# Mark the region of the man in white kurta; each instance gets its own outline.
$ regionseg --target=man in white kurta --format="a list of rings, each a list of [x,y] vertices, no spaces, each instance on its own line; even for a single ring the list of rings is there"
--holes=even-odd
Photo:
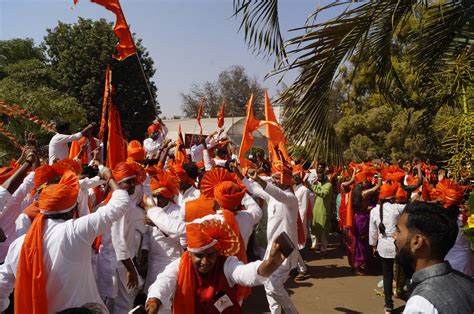
[[[16,238],[16,227],[15,222],[24,208],[26,208],[29,204],[28,194],[34,189],[34,171],[31,171],[24,179],[22,183],[12,195],[6,190],[4,190],[5,198],[7,201],[0,215],[0,227],[4,232],[7,238],[4,242],[0,243],[0,262],[3,262],[7,254],[8,249],[10,245]]]
[[[82,136],[91,132],[93,128],[93,125],[89,125],[81,131],[73,134],[69,134],[69,123],[62,123],[59,125],[57,125],[57,133],[51,139],[49,145],[49,165],[53,164],[57,160],[61,160],[69,157],[69,150],[68,143],[80,140]]]
[[[270,253],[271,245],[282,232],[286,232],[292,242],[294,247],[296,248],[298,243],[297,228],[298,202],[296,197],[289,186],[282,186],[284,189],[277,187],[275,184],[279,184],[280,180],[278,174],[272,179],[274,183],[266,182],[256,175],[252,177],[258,184],[252,182],[245,178],[241,180],[246,186],[249,192],[267,201],[268,207],[267,239],[269,244],[265,256]],[[295,249],[283,263],[272,275],[270,279],[264,284],[271,313],[280,314],[283,308],[285,313],[297,313],[296,309],[283,285],[288,278],[291,269],[297,265],[298,253]]]
[[[87,303],[97,303],[106,312],[105,306],[100,298],[94,278],[91,262],[91,244],[96,236],[111,227],[112,223],[121,218],[126,211],[129,198],[127,192],[122,190],[115,190],[108,204],[92,214],[79,218],[65,221],[60,219],[45,219],[43,241],[44,267],[46,271],[46,288],[48,299],[48,312],[53,313],[75,307],[80,307]],[[16,273],[22,246],[25,236],[21,236],[12,244],[4,264],[0,266],[0,311],[4,311],[8,306],[9,302],[8,297],[15,287]]]

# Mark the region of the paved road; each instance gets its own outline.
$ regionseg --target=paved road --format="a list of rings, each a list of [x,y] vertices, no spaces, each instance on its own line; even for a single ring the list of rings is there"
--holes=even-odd
[[[384,303],[383,296],[377,295],[374,288],[382,292],[383,288],[377,288],[377,284],[382,278],[381,273],[375,273],[365,276],[354,276],[342,249],[338,243],[338,237],[331,237],[327,256],[323,259],[320,258],[319,253],[305,252],[303,256],[313,277],[303,282],[295,282],[292,276],[287,282],[287,287],[294,303],[301,314],[320,313],[384,313],[383,307]],[[263,287],[253,288],[253,293],[244,304],[244,313],[256,314],[261,313],[269,313],[268,306]],[[394,298],[396,308],[400,309],[404,302]]]

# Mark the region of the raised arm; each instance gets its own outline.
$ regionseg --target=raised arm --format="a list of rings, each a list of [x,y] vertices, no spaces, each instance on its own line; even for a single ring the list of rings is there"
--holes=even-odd
[[[377,191],[378,191],[382,184],[382,179],[381,175],[376,175],[377,180],[377,184],[373,187],[369,189],[363,191],[361,196],[365,198],[371,195]]]

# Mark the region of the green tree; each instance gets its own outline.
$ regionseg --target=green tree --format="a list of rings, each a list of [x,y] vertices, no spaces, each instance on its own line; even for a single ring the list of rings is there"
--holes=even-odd
[[[294,37],[284,42],[280,29],[278,15],[278,0],[270,0],[265,2],[242,0],[234,0],[234,13],[242,19],[241,27],[244,31],[246,41],[251,49],[266,56],[275,56],[276,66],[274,75],[298,68],[301,73],[280,97],[295,103],[295,108],[285,124],[286,130],[297,138],[300,144],[304,143],[313,156],[323,153],[332,161],[340,160],[342,154],[331,119],[331,105],[328,100],[332,88],[340,73],[341,66],[356,56],[354,72],[358,70],[360,61],[373,67],[373,81],[385,98],[395,105],[425,111],[425,116],[435,117],[438,110],[433,110],[433,103],[419,91],[419,97],[409,97],[413,86],[426,90],[436,85],[430,78],[440,69],[446,69],[462,52],[472,48],[474,5],[471,0],[414,1],[410,0],[396,1],[386,0],[357,2],[349,1],[331,1],[327,6],[319,6],[296,32]],[[410,61],[414,77],[412,86],[406,84],[397,69],[399,49],[405,49],[412,57]],[[401,30],[414,21],[417,26],[410,28],[403,34],[409,44],[403,47],[394,45]],[[318,17],[336,8],[342,13],[329,20],[322,20]],[[441,101],[445,98],[437,98]]]
[[[48,63],[54,68],[53,76],[55,88],[75,98],[87,112],[87,121],[92,122],[100,122],[100,117],[107,64],[111,64],[112,74],[112,82],[115,87],[114,103],[119,106],[123,128],[129,130],[134,138],[142,138],[148,124],[153,120],[155,115],[152,102],[150,101],[148,91],[137,60],[136,56],[134,55],[121,62],[111,58],[114,52],[117,39],[113,31],[113,26],[104,19],[94,21],[87,19],[80,18],[76,24],[68,24],[60,22],[54,29],[48,29],[42,46],[46,54]],[[145,72],[150,80],[155,72],[153,61],[146,50],[142,45],[142,41],[138,39],[136,44]],[[156,98],[156,88],[153,82],[149,81],[154,98]]]
[[[12,106],[17,105],[43,120],[49,122],[59,117],[71,123],[73,129],[78,129],[86,123],[86,113],[77,100],[63,92],[51,87],[53,81],[51,68],[45,61],[40,49],[34,45],[32,40],[15,39],[7,41],[0,41],[0,48],[2,59],[2,77],[0,81],[0,100]],[[47,146],[52,134],[37,124],[20,115],[11,116],[1,113],[0,119],[4,124],[5,131],[10,132],[18,143],[22,144],[22,139],[25,131],[32,132],[36,134],[42,152],[47,155]],[[2,163],[18,155],[18,149],[14,147],[9,139],[4,136],[0,135],[0,154]]]
[[[225,112],[226,116],[245,116],[247,103],[251,94],[254,95],[253,105],[254,113],[257,118],[263,118],[264,114],[264,89],[258,82],[256,78],[250,78],[242,66],[232,66],[220,73],[216,82],[205,82],[201,85],[194,84],[188,93],[181,93],[182,101],[182,109],[185,117],[196,118],[201,98],[204,97],[204,106],[203,115],[209,117],[216,117],[222,103],[225,102]]]

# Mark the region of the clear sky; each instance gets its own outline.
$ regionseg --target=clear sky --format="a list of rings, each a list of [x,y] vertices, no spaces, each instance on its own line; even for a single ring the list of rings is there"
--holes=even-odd
[[[247,48],[243,39],[243,33],[238,32],[239,20],[233,17],[233,0],[120,0],[126,19],[132,30],[140,38],[154,60],[157,71],[153,79],[158,86],[158,97],[163,114],[168,117],[181,114],[181,92],[187,92],[193,83],[201,83],[205,81],[217,81],[218,73],[233,65],[243,65],[249,75],[255,76],[269,91],[271,97],[277,93],[276,78],[263,81],[264,76],[272,69],[273,60],[267,61],[258,56],[253,55]],[[37,45],[42,41],[47,28],[54,28],[58,21],[73,23],[80,17],[94,19],[105,18],[110,21],[115,22],[115,16],[104,8],[87,0],[79,0],[76,7],[72,9],[73,0],[0,0],[0,40],[32,37]],[[312,13],[319,1],[309,0],[281,0],[279,7],[281,28],[285,30],[303,25],[308,15]],[[285,83],[290,83],[295,75],[285,77]],[[283,37],[288,38],[290,34],[285,31]]]

